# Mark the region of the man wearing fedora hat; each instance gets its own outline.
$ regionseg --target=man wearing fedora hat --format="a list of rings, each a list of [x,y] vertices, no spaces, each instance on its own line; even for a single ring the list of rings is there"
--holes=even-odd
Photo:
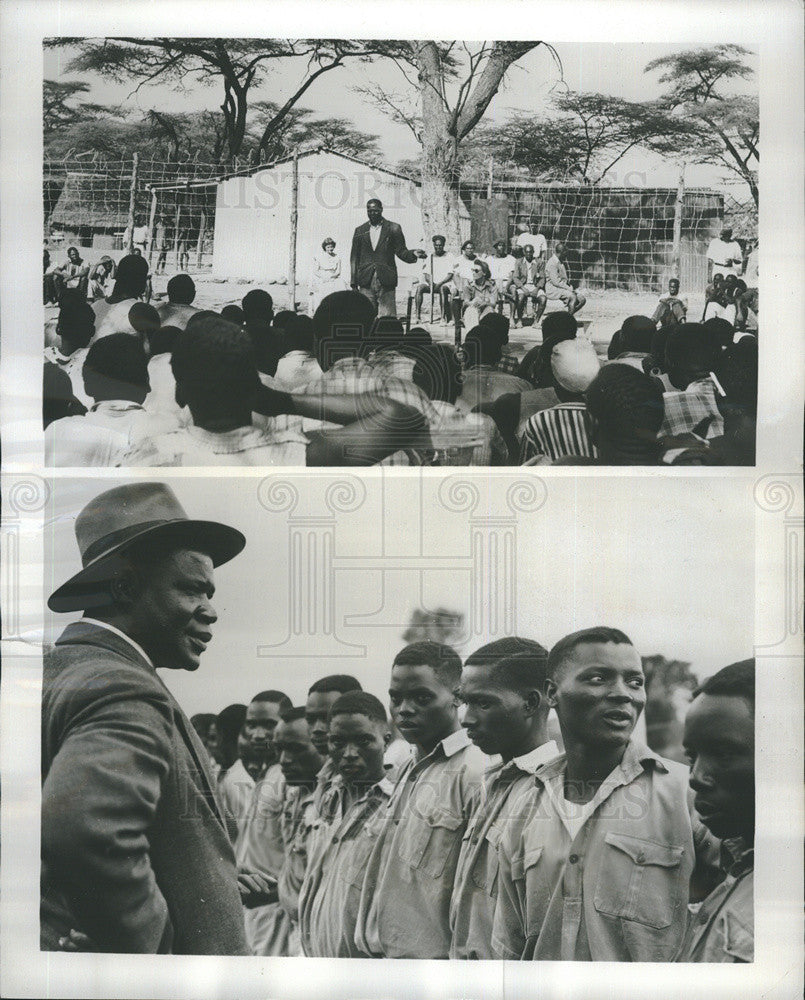
[[[189,519],[171,490],[163,483],[135,482],[103,492],[84,507],[74,523],[83,568],[51,595],[47,605],[55,612],[84,612],[83,618],[67,627],[45,658],[42,695],[41,949],[65,950],[76,937],[87,950],[124,953],[247,954],[244,920],[234,855],[204,747],[186,716],[156,673],[156,668],[196,670],[215,623],[213,570],[241,552],[246,540],[236,529],[214,522]]]

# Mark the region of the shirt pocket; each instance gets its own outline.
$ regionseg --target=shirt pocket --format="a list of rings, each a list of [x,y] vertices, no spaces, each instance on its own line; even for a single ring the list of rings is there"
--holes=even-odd
[[[347,883],[358,889],[362,889],[370,857],[377,840],[377,832],[369,828],[364,828],[355,839],[349,860],[345,866],[344,877]]]
[[[670,927],[678,907],[686,900],[686,887],[680,884],[679,871],[685,848],[662,844],[613,832],[606,834],[605,840],[610,849],[605,850],[594,894],[594,904],[597,911],[603,914],[633,921],[657,929]]]
[[[423,816],[408,815],[399,840],[399,855],[411,868],[421,870],[434,878],[439,878],[443,873],[450,855],[459,849],[460,836],[457,832],[464,822],[463,817],[443,809],[435,809],[429,815]]]
[[[492,825],[487,831],[484,838],[486,842],[482,857],[478,859],[473,867],[472,876],[473,882],[477,888],[483,890],[490,896],[495,896],[497,892],[497,881],[499,868],[498,847],[502,834],[502,830]]]
[[[542,861],[544,849],[543,845],[533,846],[525,844],[523,850],[511,859],[511,877],[517,888],[517,894],[523,907],[525,936],[530,937],[538,933],[543,921],[548,902],[547,881]]]

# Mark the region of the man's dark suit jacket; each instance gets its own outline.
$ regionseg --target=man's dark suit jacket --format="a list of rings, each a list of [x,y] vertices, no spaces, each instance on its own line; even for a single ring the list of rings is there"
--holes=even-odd
[[[371,248],[370,225],[368,221],[355,229],[353,237],[350,260],[351,266],[351,284],[366,288],[370,286],[375,272],[383,289],[397,288],[398,278],[395,256],[405,263],[414,263],[418,259],[415,253],[407,248],[401,227],[396,223],[382,219],[380,237],[376,249]]]
[[[202,745],[191,724],[152,667],[120,636],[90,623],[69,624],[45,659],[42,697],[41,950],[58,950],[58,939],[74,928],[90,937],[93,950],[125,953],[248,954],[234,854]]]

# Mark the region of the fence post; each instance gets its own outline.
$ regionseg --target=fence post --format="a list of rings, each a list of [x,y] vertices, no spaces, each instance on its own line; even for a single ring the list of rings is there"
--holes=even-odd
[[[157,194],[155,189],[151,186],[150,191],[151,197],[149,218],[148,231],[148,261],[150,266],[152,261],[154,245],[154,233],[157,205]]]
[[[288,281],[290,297],[289,309],[296,312],[296,270],[298,218],[298,147],[295,147],[293,153],[291,203],[289,270]]]
[[[135,150],[133,157],[129,204],[128,219],[128,228],[129,236],[128,245],[125,249],[130,254],[133,248],[133,242],[135,219],[136,192],[138,179],[138,154]]]
[[[199,233],[198,238],[196,251],[197,253],[197,267],[200,268],[202,263],[203,241],[206,225],[206,214],[204,208],[201,208],[200,213]]]
[[[175,192],[176,201],[174,223],[174,245],[173,249],[174,255],[174,265],[177,271],[179,270],[179,237],[181,213],[181,197],[180,190],[177,188]]]
[[[685,183],[685,173],[686,165],[684,160],[680,168],[676,198],[674,208],[673,241],[672,260],[673,276],[679,279],[681,275],[681,244]]]

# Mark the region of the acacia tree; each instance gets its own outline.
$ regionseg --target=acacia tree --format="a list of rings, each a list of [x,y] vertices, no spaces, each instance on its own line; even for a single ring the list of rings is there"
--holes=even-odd
[[[420,41],[399,41],[386,44],[382,54],[394,60],[410,89],[400,95],[374,85],[358,89],[381,110],[410,129],[421,145],[422,216],[426,237],[441,232],[455,241],[459,240],[457,173],[462,145],[480,122],[512,64],[545,42],[515,42],[497,41],[480,43]],[[416,107],[410,98],[416,95]]]
[[[745,62],[751,51],[734,43],[695,49],[659,58],[648,63],[644,72],[660,71],[659,81],[668,85],[665,101],[670,109],[687,116],[691,125],[697,125],[695,140],[688,147],[689,157],[699,162],[719,163],[734,171],[747,183],[756,206],[758,202],[757,172],[759,165],[759,113],[757,97],[725,93],[722,86],[728,82],[752,78],[754,70]]]
[[[343,65],[347,58],[369,58],[376,50],[373,42],[319,39],[313,40],[206,38],[122,38],[88,39],[63,37],[45,40],[45,47],[68,47],[75,51],[66,68],[67,72],[96,72],[114,81],[130,80],[136,83],[135,90],[158,79],[184,90],[188,80],[205,85],[223,85],[224,95],[221,106],[226,140],[225,154],[233,158],[241,153],[246,133],[251,88],[263,82],[273,60],[294,58],[304,69],[302,81],[288,98],[277,104],[277,112],[265,125],[258,144],[266,147],[291,110],[320,76]]]

